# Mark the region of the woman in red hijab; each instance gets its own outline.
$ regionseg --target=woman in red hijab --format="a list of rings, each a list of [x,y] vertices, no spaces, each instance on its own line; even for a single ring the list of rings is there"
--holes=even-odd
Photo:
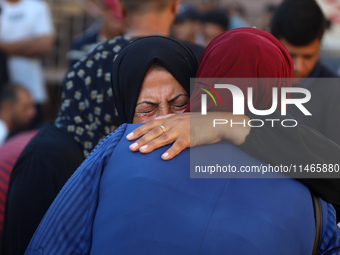
[[[202,87],[201,78],[211,78],[203,81],[207,81],[211,80],[208,85],[212,87],[221,78],[234,78],[227,81],[237,83],[237,87],[241,89],[246,96],[248,87],[252,87],[254,92],[253,97],[253,102],[255,102],[256,109],[266,109],[271,106],[272,96],[272,88],[277,86],[279,91],[281,87],[289,87],[292,85],[293,71],[293,64],[290,55],[284,46],[274,37],[265,31],[253,28],[242,28],[228,31],[215,38],[208,46],[204,53],[198,70],[196,84],[191,99],[191,111],[201,111],[201,94],[207,93],[198,88]],[[214,111],[232,111],[232,102],[231,93],[225,93],[225,89],[216,89],[221,98],[222,104],[217,104],[216,108],[212,100],[208,100],[208,110],[213,108]],[[255,78],[253,79],[239,79],[241,78]],[[259,79],[257,78],[272,78],[270,79]]]
[[[212,99],[207,101],[207,110],[211,111],[205,116],[201,116],[201,95],[207,93],[203,90],[207,87],[211,89],[216,82],[216,78],[229,78],[229,81],[235,81],[245,96],[247,87],[253,87],[253,100],[255,109],[264,110],[271,108],[272,102],[272,88],[290,87],[293,75],[293,66],[291,58],[284,46],[272,35],[262,30],[251,28],[241,28],[228,31],[217,37],[209,44],[202,58],[196,78],[204,78],[204,85],[201,79],[197,79],[191,97],[190,114],[188,113],[159,118],[140,127],[126,137],[130,140],[140,139],[130,146],[130,150],[148,153],[167,144],[174,143],[161,157],[165,160],[169,160],[186,148],[206,144],[216,143],[222,140],[226,140],[238,146],[247,153],[271,165],[298,165],[309,166],[313,164],[339,164],[339,156],[340,147],[312,129],[301,125],[291,128],[286,128],[281,125],[272,126],[272,122],[266,122],[265,119],[293,119],[289,115],[281,117],[281,112],[277,111],[267,116],[259,116],[251,113],[245,105],[245,115],[234,115],[229,111],[232,111],[232,96],[223,90],[215,89],[220,98],[216,98],[216,105]],[[336,210],[340,212],[340,187],[338,179],[301,179],[309,188],[327,201],[333,203]],[[213,128],[211,124],[214,119],[224,119],[247,123],[252,119],[262,119],[264,124],[261,128],[252,128],[248,125],[219,125]],[[240,78],[262,78],[260,79],[238,79]],[[278,95],[278,106],[281,97]]]

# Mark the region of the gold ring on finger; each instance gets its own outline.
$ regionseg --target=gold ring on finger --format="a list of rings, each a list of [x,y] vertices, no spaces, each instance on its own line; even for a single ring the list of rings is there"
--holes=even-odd
[[[159,126],[162,130],[164,134],[166,132],[166,128],[162,125]]]

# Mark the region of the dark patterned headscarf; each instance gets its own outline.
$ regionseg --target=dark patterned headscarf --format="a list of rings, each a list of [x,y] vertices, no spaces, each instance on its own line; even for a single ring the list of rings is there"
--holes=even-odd
[[[132,40],[128,38],[118,37],[109,40],[95,48],[92,52],[75,64],[66,77],[62,87],[61,104],[57,118],[55,122],[56,126],[72,134],[74,138],[82,147],[85,158],[98,143],[103,138],[115,129],[120,123],[115,107],[111,85],[111,73],[113,60],[121,49],[127,45]]]

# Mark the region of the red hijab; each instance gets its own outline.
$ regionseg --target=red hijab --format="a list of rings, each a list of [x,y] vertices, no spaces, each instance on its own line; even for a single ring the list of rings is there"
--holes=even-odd
[[[292,60],[288,52],[281,42],[269,33],[259,29],[251,28],[240,28],[227,31],[214,39],[207,47],[202,57],[197,74],[196,78],[272,78],[270,79],[228,79],[228,83],[235,85],[242,90],[247,103],[247,87],[253,87],[253,103],[255,108],[259,110],[265,110],[270,108],[272,104],[272,88],[277,87],[280,93],[282,87],[288,87],[292,86],[293,68]],[[186,110],[197,111],[201,111],[201,95],[206,93],[198,88],[212,89],[217,79],[204,79],[205,86],[196,79],[195,87],[192,93],[190,105]],[[207,110],[211,109],[215,111],[232,111],[232,96],[228,89],[216,89],[217,93],[220,97],[222,104],[217,103],[217,107],[213,100],[208,100],[208,105]],[[278,108],[280,108],[281,95],[279,92],[278,99]],[[249,112],[248,108],[245,103],[245,113]]]

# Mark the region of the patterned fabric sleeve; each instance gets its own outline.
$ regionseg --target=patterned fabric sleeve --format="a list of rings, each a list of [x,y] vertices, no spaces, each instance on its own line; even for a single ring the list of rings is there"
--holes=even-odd
[[[97,205],[99,185],[102,171],[107,163],[125,131],[127,125],[123,124],[122,126],[108,136],[93,150],[89,156],[76,171],[62,189],[45,215],[34,235],[27,249],[25,254],[44,254],[46,255],[61,254],[65,255],[86,254],[90,253],[92,233],[92,225],[96,210]]]

